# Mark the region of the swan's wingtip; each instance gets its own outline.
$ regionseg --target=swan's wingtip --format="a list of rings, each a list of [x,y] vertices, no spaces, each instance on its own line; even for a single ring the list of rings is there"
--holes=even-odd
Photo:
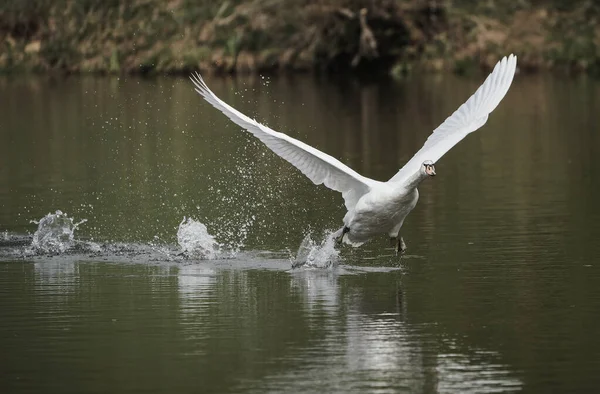
[[[190,79],[196,87],[196,91],[201,94],[205,94],[203,92],[209,90],[206,84],[201,75],[198,71],[192,73],[189,77]]]
[[[516,63],[517,57],[518,56],[513,53],[512,53],[507,56],[503,56],[500,62],[508,62],[515,61]]]
[[[517,56],[513,53],[512,53],[507,56],[505,56],[498,62],[497,67],[498,67],[504,70],[508,69],[512,69],[516,71],[517,60]]]

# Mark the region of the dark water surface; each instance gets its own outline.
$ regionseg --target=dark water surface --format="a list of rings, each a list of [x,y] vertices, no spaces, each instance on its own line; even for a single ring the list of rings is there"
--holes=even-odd
[[[600,83],[594,79],[520,75],[483,130],[469,136],[436,164],[438,176],[421,184],[419,202],[402,229],[409,251],[404,259],[395,258],[384,236],[356,250],[341,249],[342,267],[336,269],[290,270],[290,259],[308,232],[318,239],[340,227],[344,211],[341,195],[316,186],[201,100],[186,79],[61,78],[15,77],[0,80],[0,393],[49,392],[217,392],[222,393],[255,392],[594,392],[600,384],[600,143]],[[237,79],[206,78],[215,93],[249,115],[341,159],[362,174],[385,181],[421,147],[427,135],[478,88],[482,77],[429,76],[397,82],[383,81],[366,84],[306,77]],[[88,219],[76,232],[77,239],[133,245],[175,246],[178,224],[187,216],[204,223],[221,244],[242,250],[234,259],[211,261],[172,261],[160,254],[89,255],[13,257],[21,246],[9,241],[37,230],[31,222],[59,209],[78,219]]]

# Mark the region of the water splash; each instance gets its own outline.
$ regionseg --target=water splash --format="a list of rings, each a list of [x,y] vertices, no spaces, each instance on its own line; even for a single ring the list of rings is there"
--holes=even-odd
[[[32,223],[38,224],[38,228],[33,237],[31,246],[34,252],[39,253],[61,254],[72,248],[75,242],[74,237],[74,233],[78,226],[86,222],[88,219],[84,219],[79,222],[75,223],[73,218],[67,217],[69,216],[58,209],[54,214],[50,213],[38,221],[32,221]]]
[[[335,240],[334,233],[330,232],[320,243],[314,241],[310,233],[305,236],[299,248],[295,259],[292,263],[292,268],[304,267],[317,268],[327,268],[335,266],[337,264],[339,256],[339,251],[335,249]]]
[[[33,235],[25,235],[11,234],[6,231],[0,233],[0,261],[8,259],[23,258],[52,257],[68,259],[74,257],[94,260],[99,258],[103,260],[120,261],[124,259],[132,261],[159,262],[169,261],[183,263],[187,260],[222,260],[237,259],[240,255],[239,244],[234,245],[219,242],[208,231],[206,225],[191,218],[184,217],[177,230],[177,244],[163,244],[157,236],[155,242],[148,244],[131,243],[127,244],[112,241],[98,242],[76,239],[75,233],[81,224],[86,223],[87,218],[78,222],[58,209],[55,213],[49,213],[38,221],[31,221],[39,226]],[[292,264],[293,268],[302,266],[316,268],[327,268],[337,263],[338,253],[334,248],[335,240],[332,234],[328,234],[321,242],[315,242],[309,234],[304,239]],[[243,253],[243,258],[249,260],[257,258],[256,252]],[[254,219],[242,224],[243,234]],[[267,253],[272,258],[277,254]],[[278,255],[274,258],[286,258]]]
[[[220,245],[208,231],[207,227],[202,223],[191,218],[186,218],[184,217],[178,228],[177,235],[178,244],[186,257],[190,257],[202,259],[215,259],[219,257],[219,249]]]

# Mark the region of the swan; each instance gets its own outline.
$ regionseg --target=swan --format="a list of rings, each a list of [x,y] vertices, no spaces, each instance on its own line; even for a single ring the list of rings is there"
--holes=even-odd
[[[386,232],[395,244],[396,254],[405,252],[406,245],[400,233],[404,220],[417,204],[419,195],[417,187],[423,180],[436,175],[435,165],[438,160],[455,145],[469,134],[482,127],[486,122],[490,113],[497,107],[506,94],[512,82],[516,68],[517,58],[513,54],[498,61],[490,74],[472,96],[441,124],[428,138],[421,149],[390,179],[385,182],[374,180],[363,176],[331,156],[285,134],[276,131],[248,117],[221,100],[208,88],[201,75],[197,72],[190,77],[196,91],[209,103],[238,125],[254,135],[275,153],[296,167],[316,185],[322,184],[331,189],[342,193],[347,212],[343,219],[343,226],[334,235],[339,243],[344,242],[353,246],[359,246],[375,236]]]

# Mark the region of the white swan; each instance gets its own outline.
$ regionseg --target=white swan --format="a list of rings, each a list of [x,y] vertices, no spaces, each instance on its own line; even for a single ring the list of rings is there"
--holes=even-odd
[[[425,178],[436,175],[434,164],[448,151],[468,134],[483,126],[491,113],[505,96],[512,82],[516,68],[516,56],[510,55],[497,63],[494,69],[477,91],[435,130],[429,137],[422,148],[386,183],[367,178],[359,174],[333,157],[287,135],[273,130],[244,115],[217,97],[207,86],[198,72],[190,77],[198,92],[207,101],[237,124],[254,135],[278,155],[295,166],[315,184],[323,184],[329,188],[341,192],[344,199],[347,212],[343,220],[344,226],[336,234],[339,240],[358,246],[378,234],[387,233],[396,243],[396,252],[405,252],[406,246],[399,233],[406,216],[415,206],[419,196],[417,187]]]

